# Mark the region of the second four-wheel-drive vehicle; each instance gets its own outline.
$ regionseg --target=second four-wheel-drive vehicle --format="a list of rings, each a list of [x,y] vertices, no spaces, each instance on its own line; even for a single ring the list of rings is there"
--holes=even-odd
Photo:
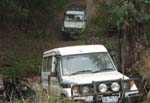
[[[130,78],[118,72],[106,48],[102,45],[83,45],[79,46],[72,46],[53,49],[48,51],[44,52],[43,57],[42,78],[42,87],[52,95],[57,97],[62,96],[73,100],[80,101],[99,103],[116,103],[120,100],[120,103],[129,103],[138,102],[141,96],[138,87],[137,83],[134,79],[130,79]]]
[[[73,5],[68,8],[67,9],[64,14],[64,18],[63,22],[62,31],[64,39],[74,38],[75,37],[85,29],[86,25],[86,15],[85,8],[82,6]]]

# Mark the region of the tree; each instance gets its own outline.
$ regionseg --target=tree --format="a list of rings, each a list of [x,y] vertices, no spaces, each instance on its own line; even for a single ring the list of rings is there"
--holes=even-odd
[[[143,8],[139,5],[139,1],[138,3],[130,0],[126,1],[123,1],[122,5],[120,10],[124,9],[124,13],[122,23],[120,27],[121,32],[123,35],[123,49],[122,53],[123,51],[122,59],[124,67],[127,68],[134,64],[138,59],[138,58],[142,52],[145,48],[147,44],[146,35],[145,36],[144,26],[142,20],[142,18],[140,16],[141,11],[140,8]]]
[[[49,40],[53,40],[52,36],[57,34],[55,34],[51,33],[49,29],[54,29],[49,26],[54,26],[55,20],[54,16],[55,18],[59,14],[58,12],[63,9],[68,2],[69,4],[69,0],[0,0],[0,42],[1,40],[0,49],[1,47],[0,54],[0,74],[11,76],[22,76],[37,75],[40,73],[39,70],[40,64],[41,66],[42,53],[45,49],[50,43]]]
[[[99,13],[95,20],[97,21],[95,22],[94,22],[100,29],[104,34],[109,34],[109,31],[113,29],[113,31],[117,31],[115,32],[119,34],[119,36],[121,47],[121,52],[122,68],[129,68],[136,63],[139,59],[141,55],[147,46],[148,44],[146,34],[146,32],[147,32],[145,28],[149,27],[150,23],[150,17],[149,12],[150,14],[150,9],[149,4],[150,6],[150,1],[148,0],[111,0],[107,1],[103,0],[99,5]],[[147,34],[148,35],[150,35],[150,34]]]

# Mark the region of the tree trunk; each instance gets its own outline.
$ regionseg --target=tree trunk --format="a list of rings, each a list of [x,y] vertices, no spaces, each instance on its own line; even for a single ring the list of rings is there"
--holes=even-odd
[[[143,51],[145,50],[147,42],[145,33],[144,34],[144,29],[142,24],[134,18],[134,16],[128,12],[126,15],[124,24],[122,29],[123,35],[122,57],[122,68],[130,68],[131,69],[126,69],[125,72],[126,73],[130,72],[129,73],[129,74],[131,73],[135,73],[135,70],[132,68],[131,68],[133,64],[134,65],[138,60],[139,62],[139,60],[141,56]],[[130,19],[132,18],[134,20],[131,22],[128,20]]]

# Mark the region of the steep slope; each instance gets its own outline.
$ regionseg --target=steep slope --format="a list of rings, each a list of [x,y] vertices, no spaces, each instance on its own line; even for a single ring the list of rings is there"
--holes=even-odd
[[[6,73],[11,74],[13,73],[13,75],[20,74],[22,75],[23,73],[27,72],[28,76],[30,73],[32,76],[32,71],[36,73],[40,73],[39,71],[39,67],[41,64],[41,59],[43,51],[53,48],[57,47],[75,45],[82,44],[81,42],[77,40],[73,41],[65,41],[62,39],[61,28],[63,23],[63,19],[64,13],[66,7],[72,4],[85,5],[86,3],[88,19],[89,18],[91,18],[95,11],[95,3],[97,2],[90,0],[72,0],[60,10],[56,11],[54,14],[54,18],[50,20],[47,26],[45,26],[47,30],[42,33],[40,30],[36,31],[32,30],[29,26],[27,28],[13,27],[11,26],[7,29],[1,29],[0,32],[0,73],[1,73],[6,70],[5,74]],[[34,20],[36,24],[36,17],[32,17]],[[35,14],[38,15],[40,14]],[[92,10],[91,8],[92,6]]]

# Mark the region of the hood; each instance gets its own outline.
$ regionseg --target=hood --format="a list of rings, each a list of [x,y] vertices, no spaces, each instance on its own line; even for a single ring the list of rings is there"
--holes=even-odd
[[[95,82],[100,81],[105,81],[110,80],[108,81],[113,80],[121,79],[125,78],[123,79],[128,79],[128,77],[124,75],[124,76],[123,78],[123,74],[122,74],[117,71],[112,71],[110,72],[105,72],[93,73],[83,74],[68,76],[64,76],[62,77],[63,81],[63,82],[75,84],[85,84],[92,83],[92,81],[97,81]]]
[[[64,22],[64,27],[67,28],[85,28],[85,22]]]

